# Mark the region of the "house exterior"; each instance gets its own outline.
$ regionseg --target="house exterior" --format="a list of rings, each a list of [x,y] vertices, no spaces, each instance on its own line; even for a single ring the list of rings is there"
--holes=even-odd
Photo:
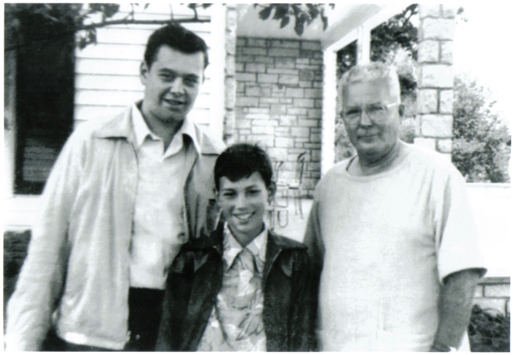
[[[402,10],[402,6],[382,4],[338,5],[328,15],[329,27],[323,32],[321,19],[311,24],[300,38],[293,30],[293,23],[280,30],[278,21],[258,19],[259,6],[236,4],[214,4],[199,12],[199,18],[210,22],[183,24],[205,39],[210,49],[210,64],[206,71],[206,80],[190,117],[206,129],[228,143],[239,141],[257,142],[267,149],[273,160],[283,161],[280,179],[288,180],[295,177],[296,159],[300,153],[307,152],[303,195],[310,196],[318,180],[334,163],[335,118],[337,113],[336,74],[336,52],[357,39],[358,45],[357,62],[369,62],[370,30]],[[73,110],[70,131],[85,121],[96,120],[112,116],[143,96],[143,88],[139,79],[139,69],[147,38],[158,25],[116,25],[97,29],[97,44],[74,50]],[[452,45],[455,9],[441,5],[420,5],[420,63],[418,132],[416,142],[449,155],[451,151],[453,86],[452,61]],[[15,97],[16,72],[14,60],[7,60],[6,94],[11,94],[6,100],[5,160],[6,182],[4,191],[12,211],[21,213],[21,218],[8,224],[31,225],[26,219],[37,205],[37,197],[18,191],[15,176],[16,164],[20,165],[20,144],[16,140],[25,125],[15,113],[24,97]],[[43,183],[59,150],[33,139],[35,145],[27,148],[22,173]],[[175,19],[192,17],[192,11],[188,7],[152,4],[147,9],[137,8],[136,19],[166,20],[172,11]],[[131,8],[125,3],[117,16],[125,16]]]
[[[205,39],[209,47],[210,64],[206,71],[206,80],[190,116],[205,129],[228,143],[248,141],[257,143],[266,148],[273,160],[284,162],[280,178],[286,180],[294,177],[296,159],[300,153],[307,152],[303,196],[309,196],[322,175],[334,165],[335,120],[338,109],[336,82],[336,52],[357,39],[357,63],[367,63],[370,55],[370,33],[373,28],[402,10],[403,6],[396,4],[338,4],[328,16],[329,26],[324,32],[321,21],[311,24],[300,38],[294,33],[292,24],[280,30],[277,21],[269,20],[264,22],[258,18],[258,7],[244,4],[216,4],[198,13],[201,18],[210,22],[183,24]],[[148,35],[160,25],[120,25],[98,29],[97,44],[73,52],[74,84],[71,130],[86,121],[97,120],[114,115],[133,102],[142,98],[143,88],[139,80],[139,69]],[[452,53],[456,10],[453,6],[419,4],[418,91],[417,127],[415,143],[431,148],[451,157],[453,93]],[[4,202],[8,212],[4,219],[5,230],[25,230],[31,228],[40,195],[18,193],[15,182],[16,168],[19,172],[19,131],[23,128],[17,115],[22,100],[17,89],[17,55],[14,50],[5,53]],[[54,156],[59,152],[36,144],[32,148],[34,164],[23,168],[29,178],[44,179],[52,164],[41,165],[41,152],[47,149]],[[153,4],[136,15],[140,19],[168,19],[170,12],[169,5]],[[186,6],[173,6],[174,18],[186,18],[192,14]],[[509,308],[509,299],[503,291],[498,302]],[[480,298],[487,298],[484,285]],[[120,16],[127,14],[128,9],[123,7]]]
[[[228,5],[215,4],[200,13],[200,18],[211,20],[205,23],[189,23],[185,25],[205,39],[209,46],[211,65],[207,68],[205,85],[190,116],[206,129],[229,143],[237,141],[255,141],[268,149],[273,159],[284,161],[282,178],[289,179],[293,177],[296,157],[303,151],[308,151],[304,194],[309,195],[322,174],[330,168],[334,161],[334,129],[336,111],[336,52],[354,40],[359,40],[358,62],[366,62],[369,57],[369,38],[371,29],[403,9],[398,5],[371,4],[365,5],[337,5],[329,15],[329,27],[323,32],[321,20],[308,26],[302,38],[295,34],[291,25],[279,30],[278,21],[263,21],[258,18],[259,9],[251,5]],[[143,88],[139,80],[139,67],[148,35],[159,25],[119,25],[97,29],[97,44],[75,51],[74,63],[73,129],[85,121],[111,116],[142,96]],[[452,100],[451,49],[454,9],[436,6],[436,10],[425,10],[428,22],[427,45],[420,44],[420,59],[426,58],[427,67],[422,69],[422,80],[433,80],[426,84],[429,90],[420,94],[427,99],[420,112],[423,117],[418,142],[448,154],[451,148],[451,108]],[[7,196],[19,196],[13,182],[16,148],[16,116],[14,106],[8,104],[16,101],[15,97],[6,99],[7,121],[14,123],[6,130]],[[171,10],[167,5],[153,4],[147,9],[139,9],[138,19],[166,20]],[[174,18],[188,18],[193,13],[185,6],[173,6]],[[438,56],[439,44],[444,51],[440,62],[434,62],[434,56]],[[118,16],[126,15],[129,4],[124,4]],[[440,113],[436,100],[440,97],[442,102]],[[51,163],[42,174],[49,173]],[[442,76],[446,82],[435,82]],[[432,53],[423,57],[424,51]],[[8,88],[14,86],[7,80]],[[441,142],[433,137],[446,139]],[[437,93],[442,87],[445,92]]]

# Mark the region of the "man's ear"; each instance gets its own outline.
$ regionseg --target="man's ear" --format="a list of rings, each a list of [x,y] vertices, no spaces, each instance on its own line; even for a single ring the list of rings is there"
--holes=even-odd
[[[146,82],[150,69],[145,61],[143,61],[140,66],[140,80],[142,84],[142,85],[146,86]]]
[[[273,200],[276,193],[276,183],[273,181],[271,181],[271,182],[267,189],[268,191],[268,201],[270,204]]]
[[[400,117],[403,117],[404,116],[405,106],[402,104],[400,104],[399,107],[399,113]]]
[[[213,191],[213,193],[216,201],[218,204],[219,200],[219,194],[216,188],[214,186]]]

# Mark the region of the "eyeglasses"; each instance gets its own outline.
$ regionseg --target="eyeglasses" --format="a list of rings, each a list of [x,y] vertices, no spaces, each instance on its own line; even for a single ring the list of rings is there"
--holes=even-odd
[[[349,107],[342,111],[341,115],[348,123],[353,124],[359,122],[362,116],[363,110],[373,122],[379,123],[384,121],[387,119],[388,115],[387,109],[399,104],[397,103],[391,103],[386,105],[374,104],[365,106],[364,110],[360,107]]]

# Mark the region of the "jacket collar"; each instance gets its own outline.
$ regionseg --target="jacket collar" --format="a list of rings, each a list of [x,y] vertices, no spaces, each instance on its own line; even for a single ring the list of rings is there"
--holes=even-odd
[[[300,243],[283,237],[276,234],[270,230],[268,230],[268,238],[266,250],[266,258],[263,273],[263,280],[265,280],[274,262],[278,256],[283,250],[298,249],[306,249],[306,246]],[[214,250],[221,256],[223,252],[223,231],[224,223],[219,223],[217,229],[212,233],[210,237],[203,237],[192,240],[183,245],[183,250],[195,250],[202,251]],[[199,269],[207,260],[203,255],[199,255],[195,252],[195,271]],[[290,276],[292,271],[290,270],[284,270],[284,272]]]
[[[282,251],[296,249],[306,249],[306,246],[300,243],[284,237],[278,235],[271,231],[269,231],[268,234],[269,238],[266,253],[266,259],[264,267],[263,276],[263,280],[266,280],[272,266],[279,255]],[[291,277],[292,273],[292,269],[293,265],[289,263],[285,264],[281,263],[280,267],[287,276]]]
[[[137,146],[136,138],[132,126],[132,112],[135,108],[135,105],[133,105],[112,119],[102,124],[95,130],[94,137],[107,139],[112,138],[123,138],[128,140],[132,145]],[[220,154],[224,147],[222,143],[212,139],[207,135],[194,123],[190,121],[188,129],[188,133],[195,136],[191,137],[196,149],[199,150],[202,155]]]

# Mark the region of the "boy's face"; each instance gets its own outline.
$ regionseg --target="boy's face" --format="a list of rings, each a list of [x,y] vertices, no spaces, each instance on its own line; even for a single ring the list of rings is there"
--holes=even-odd
[[[262,230],[265,212],[269,202],[275,191],[274,184],[267,188],[259,172],[255,172],[247,178],[241,179],[235,182],[230,181],[227,177],[221,177],[219,183],[219,190],[217,193],[217,200],[224,217],[228,224],[232,233],[243,247],[250,243]]]

